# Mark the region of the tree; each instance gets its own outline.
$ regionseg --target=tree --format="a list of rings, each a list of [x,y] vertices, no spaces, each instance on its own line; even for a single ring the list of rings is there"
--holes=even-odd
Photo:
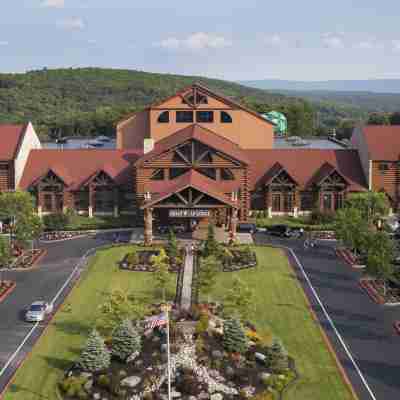
[[[110,364],[110,354],[107,349],[105,345],[104,341],[96,330],[94,329],[89,336],[85,347],[78,361],[78,365],[83,371],[90,372],[95,372],[104,370],[108,368]]]
[[[179,248],[178,250],[178,245],[175,233],[171,228],[168,235],[168,239],[165,250],[170,260],[175,260],[178,256]]]
[[[164,302],[166,298],[166,290],[168,285],[169,279],[169,264],[168,257],[164,249],[160,249],[159,254],[152,256],[151,261],[152,264],[155,268],[155,278],[156,288],[162,292],[162,298]]]
[[[116,327],[121,324],[124,320],[129,318],[136,319],[143,318],[148,312],[148,299],[145,297],[141,297],[137,295],[128,294],[124,291],[120,290],[115,290],[108,294],[108,299],[99,307],[101,316],[97,322],[97,326],[106,334],[109,334]]]
[[[111,351],[112,355],[124,361],[134,352],[140,352],[141,348],[141,337],[137,331],[133,326],[131,320],[124,320],[119,326],[114,329],[112,337],[112,347]]]
[[[2,285],[3,281],[3,279],[2,270],[9,267],[11,260],[11,253],[9,243],[7,239],[3,236],[0,236],[0,286]]]
[[[229,319],[224,322],[223,329],[223,345],[225,349],[229,352],[236,353],[245,353],[247,349],[248,345],[244,330],[240,322],[236,319]]]
[[[390,121],[388,115],[384,113],[371,113],[368,118],[367,124],[370,125],[389,125],[390,123]]]
[[[370,191],[363,193],[354,193],[349,195],[345,202],[345,207],[350,207],[359,210],[363,218],[367,220],[370,225],[377,219],[387,214],[389,210],[389,205],[387,197],[385,193]]]
[[[369,241],[367,260],[367,272],[377,278],[382,280],[384,284],[384,294],[386,297],[386,282],[394,275],[394,267],[392,263],[394,255],[394,249],[393,242],[385,232],[378,231],[371,234]]]
[[[272,345],[269,349],[267,355],[267,359],[266,361],[271,370],[276,373],[280,373],[288,368],[288,354],[282,343],[279,339],[274,338]]]
[[[215,238],[215,229],[213,224],[209,224],[208,226],[207,237],[204,246],[203,252],[202,256],[207,257],[211,255],[215,255],[218,251],[219,245],[216,239]]]
[[[237,276],[234,276],[233,283],[231,288],[227,294],[224,300],[224,310],[238,317],[242,320],[251,315],[253,311],[254,299],[254,291],[244,282]]]
[[[360,210],[353,207],[345,207],[337,212],[335,216],[334,228],[337,239],[341,240],[346,246],[358,253],[363,253],[367,250],[369,242],[368,238],[370,234],[368,222],[363,216]]]
[[[198,277],[198,287],[201,294],[206,295],[208,299],[216,283],[216,279],[219,269],[219,264],[215,256],[211,256],[213,255],[201,259],[200,267]]]
[[[391,126],[392,125],[400,125],[400,112],[395,112],[391,114],[389,118]]]

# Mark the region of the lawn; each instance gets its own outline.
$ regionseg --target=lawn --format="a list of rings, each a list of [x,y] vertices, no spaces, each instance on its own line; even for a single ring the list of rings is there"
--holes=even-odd
[[[150,273],[123,271],[119,270],[117,264],[132,246],[127,247],[118,247],[98,252],[94,257],[88,269],[52,322],[43,336],[39,340],[30,356],[16,374],[16,378],[4,396],[4,400],[50,400],[57,399],[55,390],[56,384],[65,371],[80,354],[80,350],[85,343],[88,331],[92,328],[99,316],[98,306],[104,302],[105,294],[115,289],[120,289],[132,293],[141,293],[146,292],[152,296],[154,292],[154,284]],[[175,292],[176,275],[171,275],[171,281],[168,295],[172,298]]]
[[[267,335],[271,332],[281,338],[289,353],[295,358],[297,367],[301,376],[300,380],[285,396],[285,400],[338,400],[352,399],[349,389],[343,382],[336,365],[323,340],[320,329],[308,310],[304,293],[287,261],[281,250],[258,247],[256,251],[259,264],[257,268],[233,273],[222,273],[218,276],[217,285],[213,295],[213,299],[222,299],[227,290],[231,286],[231,282],[236,273],[253,288],[255,293],[255,311],[253,320],[260,332]]]

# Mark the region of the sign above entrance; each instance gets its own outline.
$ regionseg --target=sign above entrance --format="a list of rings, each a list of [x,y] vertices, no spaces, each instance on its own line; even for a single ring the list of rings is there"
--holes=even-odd
[[[209,210],[203,209],[170,209],[169,212],[169,217],[172,218],[198,218],[209,217],[210,215]]]

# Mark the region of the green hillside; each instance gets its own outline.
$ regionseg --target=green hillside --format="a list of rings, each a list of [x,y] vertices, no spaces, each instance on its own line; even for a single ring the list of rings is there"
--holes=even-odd
[[[297,135],[308,135],[318,133],[316,122],[323,126],[325,120],[330,120],[330,124],[339,127],[341,119],[359,118],[361,112],[355,108],[325,103],[310,103],[304,99],[277,94],[227,81],[197,77],[149,73],[140,71],[93,68],[61,69],[33,71],[22,74],[0,74],[0,122],[19,122],[32,121],[41,137],[113,135],[115,131],[115,123],[125,115],[158,101],[195,82],[199,82],[214,90],[243,103],[260,112],[276,109],[282,111],[287,115],[289,123],[289,133]]]

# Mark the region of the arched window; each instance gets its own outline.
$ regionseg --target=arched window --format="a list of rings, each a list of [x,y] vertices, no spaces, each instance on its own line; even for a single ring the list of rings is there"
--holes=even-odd
[[[232,118],[230,114],[224,111],[221,111],[220,117],[221,119],[221,123],[232,123]]]
[[[158,119],[158,122],[161,123],[169,123],[169,111],[164,111],[159,115]]]
[[[221,171],[221,180],[225,180],[225,181],[229,180],[233,180],[235,179],[233,174],[232,171],[226,168],[222,168]]]

